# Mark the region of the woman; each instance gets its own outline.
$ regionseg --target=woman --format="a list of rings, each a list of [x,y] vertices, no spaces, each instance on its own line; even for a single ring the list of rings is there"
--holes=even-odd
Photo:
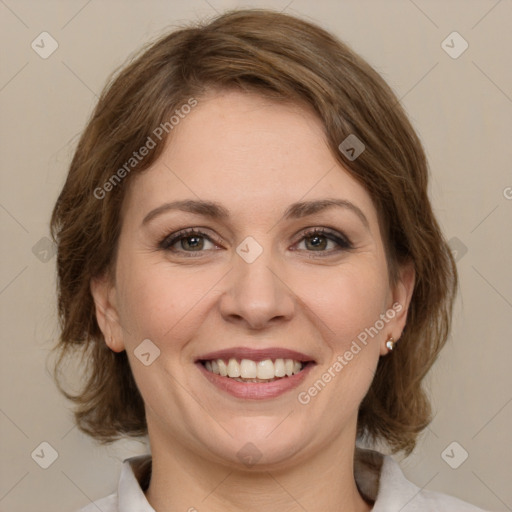
[[[454,497],[423,490],[406,480],[394,458],[360,445],[386,443],[392,453],[412,453],[418,434],[431,422],[431,408],[421,383],[447,339],[457,282],[456,266],[433,214],[427,194],[427,165],[422,147],[391,89],[367,63],[322,29],[290,16],[262,10],[243,10],[224,14],[208,24],[179,30],[159,39],[123,69],[106,88],[81,138],[51,220],[58,251],[59,299],[62,333],[59,344],[60,362],[77,351],[83,353],[88,371],[80,394],[65,393],[76,402],[76,421],[81,430],[106,443],[124,436],[148,436],[152,455],[126,460],[117,492],[86,507],[83,511],[295,511],[475,511],[479,509]]]

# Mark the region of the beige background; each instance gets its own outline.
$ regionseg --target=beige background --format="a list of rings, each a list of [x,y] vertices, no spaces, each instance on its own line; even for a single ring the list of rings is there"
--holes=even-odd
[[[452,494],[479,506],[496,511],[512,510],[511,465],[512,384],[510,371],[512,299],[511,230],[512,213],[511,130],[512,108],[512,0],[481,0],[309,1],[243,2],[215,0],[169,1],[48,1],[4,0],[0,2],[2,45],[0,81],[2,173],[0,203],[0,221],[3,249],[0,270],[0,301],[2,314],[0,442],[1,446],[0,511],[5,512],[70,512],[114,490],[122,459],[146,450],[140,442],[123,442],[105,449],[74,429],[67,403],[57,392],[44,364],[57,333],[55,310],[55,260],[45,243],[50,212],[64,179],[76,141],[110,72],[141,44],[180,22],[208,17],[226,8],[246,6],[271,7],[311,19],[337,34],[376,67],[396,92],[425,144],[432,170],[431,197],[444,231],[458,252],[461,287],[452,337],[431,377],[431,388],[437,415],[412,456],[401,463],[407,476],[419,486]],[[452,31],[458,31],[470,46],[459,58],[453,60],[440,45]],[[42,31],[48,31],[60,46],[48,59],[42,59],[30,46]],[[58,452],[58,459],[45,471],[30,456],[43,440]],[[467,460],[455,470],[440,455],[454,440],[469,453]],[[461,458],[461,448],[455,447],[454,458]]]

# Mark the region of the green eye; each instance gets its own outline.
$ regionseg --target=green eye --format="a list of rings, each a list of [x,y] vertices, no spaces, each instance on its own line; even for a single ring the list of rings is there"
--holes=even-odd
[[[177,232],[167,237],[160,243],[160,247],[165,250],[192,252],[201,252],[205,246],[205,240],[212,244],[214,244],[209,237],[203,232],[193,229],[188,229],[188,230]],[[173,249],[171,248],[179,242],[180,242],[181,247],[177,249]]]
[[[167,236],[159,243],[159,247],[163,250],[178,253],[187,254],[204,252],[219,246],[206,234],[198,229],[190,228],[185,230],[182,230]],[[304,242],[306,248],[299,250],[308,252],[321,253],[328,255],[344,250],[346,251],[352,249],[353,245],[345,235],[325,228],[314,228],[302,234],[302,238],[295,245]],[[329,248],[329,243],[334,244],[334,248]],[[210,248],[207,244],[211,244]]]
[[[307,249],[313,252],[326,252],[331,253],[333,250],[326,250],[329,242],[332,242],[338,246],[338,249],[334,249],[334,252],[338,250],[349,250],[353,248],[352,244],[345,236],[323,228],[316,228],[303,234],[303,238],[299,242],[305,241]]]

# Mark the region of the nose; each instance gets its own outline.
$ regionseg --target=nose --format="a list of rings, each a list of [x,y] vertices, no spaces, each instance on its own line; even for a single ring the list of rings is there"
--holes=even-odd
[[[277,323],[289,321],[292,317],[295,309],[296,303],[293,292],[279,272],[272,268],[270,255],[266,257],[267,251],[263,251],[261,255],[250,264],[236,254],[234,258],[234,268],[227,276],[227,287],[220,299],[220,310],[223,317],[226,321],[243,325],[252,330],[260,330]]]

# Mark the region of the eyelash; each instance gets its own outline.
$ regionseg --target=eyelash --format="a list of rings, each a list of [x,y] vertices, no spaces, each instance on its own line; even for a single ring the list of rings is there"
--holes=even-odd
[[[302,236],[297,243],[302,242],[304,239],[316,236],[322,236],[338,244],[339,249],[324,251],[305,251],[315,254],[315,257],[325,257],[341,251],[348,251],[354,248],[347,236],[325,228],[313,228],[302,233]],[[187,254],[187,257],[198,257],[192,254],[197,253],[202,254],[205,250],[195,251],[182,251],[170,248],[181,240],[194,236],[204,238],[217,245],[215,241],[210,238],[207,234],[193,228],[189,228],[166,236],[159,244],[160,249],[171,252]],[[316,255],[318,253],[324,253],[324,255]]]

